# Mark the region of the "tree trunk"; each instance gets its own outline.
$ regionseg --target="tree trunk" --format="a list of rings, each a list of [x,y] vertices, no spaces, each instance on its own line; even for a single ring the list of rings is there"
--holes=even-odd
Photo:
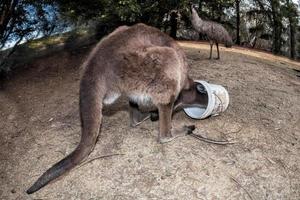
[[[295,37],[296,27],[296,23],[295,21],[297,20],[294,20],[296,16],[294,16],[294,14],[291,9],[292,4],[291,6],[290,1],[291,0],[287,0],[286,2],[288,7],[288,10],[292,12],[288,12],[289,28],[290,35],[289,33],[290,41],[290,57],[291,59],[295,59],[296,55],[296,42]]]
[[[171,27],[170,36],[175,39],[176,39],[177,29],[177,14],[176,12],[172,12],[171,14],[170,23]]]
[[[202,13],[202,0],[199,0],[198,4],[199,8],[198,6],[198,12],[200,16]],[[205,35],[201,33],[199,33],[198,36],[198,40],[206,40]]]
[[[296,25],[296,32],[299,34],[296,34],[296,44],[297,42],[296,49],[296,59],[300,59],[300,26],[298,25]]]
[[[199,0],[198,6],[199,8],[198,9],[201,15],[202,9],[202,0]]]
[[[236,44],[239,45],[240,45],[240,0],[236,0]]]
[[[290,26],[289,24],[290,30],[290,55],[291,59],[295,59],[296,50],[295,46],[296,48],[295,34],[295,30],[296,32],[295,27],[293,21],[294,20],[289,19]]]
[[[282,37],[281,39],[282,32],[282,25],[280,17],[278,11],[279,13],[279,8],[280,4],[279,4],[278,0],[273,1],[273,0],[269,3],[271,3],[271,12],[273,24],[273,43],[272,52],[275,54],[280,54],[281,52]]]

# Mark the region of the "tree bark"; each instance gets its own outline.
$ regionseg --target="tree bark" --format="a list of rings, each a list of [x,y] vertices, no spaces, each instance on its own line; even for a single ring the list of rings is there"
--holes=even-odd
[[[295,38],[296,26],[296,21],[294,17],[296,17],[292,11],[291,3],[290,5],[290,0],[286,0],[287,7],[288,9],[288,14],[287,12],[289,23],[289,29],[290,35],[289,33],[290,41],[290,57],[291,59],[295,59],[296,55],[296,42]]]
[[[295,42],[296,44],[295,37],[295,28],[292,22],[290,20],[290,55],[291,59],[295,59],[296,50],[295,46],[296,48]]]
[[[239,45],[240,45],[240,0],[236,0],[236,44]]]
[[[198,5],[199,8],[198,9],[200,12],[201,15],[202,9],[202,0],[199,0]]]
[[[171,12],[170,17],[171,15],[170,22],[171,27],[170,36],[175,39],[176,39],[177,31],[177,13],[175,12]]]
[[[281,37],[282,33],[282,26],[280,17],[278,11],[280,5],[278,1],[279,0],[272,0],[271,2],[270,0],[271,8],[271,12],[273,24],[273,45],[272,50],[274,54],[279,54],[281,53],[281,49],[282,39]]]

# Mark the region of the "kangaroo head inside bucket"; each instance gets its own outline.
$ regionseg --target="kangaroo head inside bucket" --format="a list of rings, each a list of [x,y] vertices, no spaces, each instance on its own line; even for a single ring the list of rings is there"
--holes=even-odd
[[[217,115],[221,112],[223,112],[227,109],[229,102],[229,97],[228,93],[226,89],[220,85],[210,84],[204,81],[198,80],[196,80],[197,85],[196,89],[197,89],[198,94],[207,99],[207,101],[203,102],[200,104],[185,106],[184,111],[189,117],[196,119],[203,119],[209,116],[212,116]]]

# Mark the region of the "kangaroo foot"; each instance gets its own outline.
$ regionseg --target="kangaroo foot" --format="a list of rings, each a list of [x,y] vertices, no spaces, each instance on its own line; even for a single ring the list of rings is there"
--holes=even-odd
[[[161,143],[165,143],[170,142],[176,138],[184,136],[193,132],[194,129],[195,131],[195,127],[194,125],[186,126],[186,125],[181,128],[179,129],[172,129],[170,134],[167,135],[159,138],[159,142]]]

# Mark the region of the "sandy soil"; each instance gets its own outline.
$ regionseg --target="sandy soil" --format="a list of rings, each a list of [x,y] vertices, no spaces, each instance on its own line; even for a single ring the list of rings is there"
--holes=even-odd
[[[229,90],[231,101],[228,110],[221,115],[203,120],[191,120],[182,112],[176,114],[173,121],[175,125],[188,124],[196,124],[196,133],[210,138],[235,140],[236,144],[228,146],[218,146],[198,141],[188,136],[163,145],[157,143],[158,123],[147,121],[136,128],[130,128],[126,101],[123,99],[111,107],[105,108],[101,136],[93,152],[87,160],[102,156],[107,156],[77,167],[65,176],[32,195],[28,195],[24,192],[46,169],[72,151],[80,139],[80,127],[78,113],[78,99],[79,67],[87,53],[76,54],[61,53],[41,59],[27,66],[28,70],[19,73],[6,82],[0,93],[0,199],[80,199],[84,200],[99,199],[129,200],[136,199],[222,199],[300,199],[300,84],[299,73],[291,68],[299,69],[299,65],[288,60],[264,59],[255,56],[248,50],[221,49],[222,60],[208,60],[208,44],[194,44],[184,47],[191,65],[190,75],[194,78],[201,79],[225,86]],[[254,52],[263,58],[267,56]]]

